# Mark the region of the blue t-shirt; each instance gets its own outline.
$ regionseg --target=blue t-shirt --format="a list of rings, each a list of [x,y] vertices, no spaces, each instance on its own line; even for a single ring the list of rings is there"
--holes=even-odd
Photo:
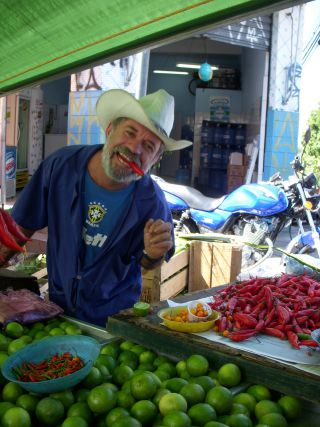
[[[118,220],[120,215],[124,210],[125,206],[129,203],[129,198],[133,191],[135,183],[130,184],[128,187],[118,191],[109,191],[95,183],[87,171],[85,178],[84,204],[82,237],[84,244],[84,265],[89,265],[97,256],[101,252],[102,248],[115,226]]]

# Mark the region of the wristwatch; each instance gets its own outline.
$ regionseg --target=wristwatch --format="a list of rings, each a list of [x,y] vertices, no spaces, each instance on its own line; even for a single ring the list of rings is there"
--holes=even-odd
[[[147,253],[145,249],[143,249],[143,254],[146,259],[147,259],[150,264],[155,264],[163,260],[164,256],[163,256],[156,258],[151,258]]]

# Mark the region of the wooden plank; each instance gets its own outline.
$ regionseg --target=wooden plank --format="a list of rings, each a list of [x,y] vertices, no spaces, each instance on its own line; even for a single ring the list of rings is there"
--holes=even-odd
[[[192,354],[202,354],[207,357],[211,365],[217,368],[227,362],[235,363],[240,367],[245,381],[262,384],[274,390],[287,394],[293,395],[319,403],[320,399],[320,376],[313,372],[307,372],[297,368],[294,364],[285,363],[279,360],[269,358],[243,350],[232,348],[225,344],[210,341],[198,335],[179,333],[168,329],[160,324],[160,320],[156,314],[159,309],[168,305],[165,301],[153,305],[153,313],[145,317],[134,316],[132,310],[126,310],[114,316],[109,317],[107,329],[111,334],[140,343],[155,351],[179,358],[185,358]],[[222,287],[218,287],[188,294],[175,299],[176,302],[184,302],[212,295]]]
[[[193,241],[191,245],[189,265],[189,290],[190,292],[213,287],[235,281],[237,276],[241,270],[242,249],[241,245],[216,242]]]
[[[186,269],[182,270],[171,278],[164,282],[160,285],[160,301],[166,300],[178,294],[187,286],[188,274],[188,269],[186,268]]]
[[[49,293],[48,292],[48,283],[43,284],[45,285],[40,286],[40,293],[41,295]]]
[[[241,271],[242,253],[242,247],[231,244],[220,243],[218,244],[212,244],[212,266],[211,287],[228,283],[231,283],[235,281],[237,276]]]
[[[189,292],[204,289],[211,287],[211,282],[212,270],[211,266],[212,262],[212,253],[210,243],[207,242],[193,241],[191,245],[190,251],[189,268],[189,275],[188,288]]]
[[[140,297],[140,301],[151,302],[155,302],[175,296],[178,293],[187,286],[188,277],[189,249],[186,249],[173,256],[168,263],[164,263],[159,267],[153,270],[143,270],[142,275],[142,291]]]
[[[189,262],[189,249],[185,249],[172,257],[169,261],[168,263],[164,262],[161,268],[160,276],[161,282],[165,281],[166,279],[185,267],[188,266]]]
[[[47,276],[47,268],[44,268],[32,274],[32,276],[37,277],[35,278],[40,279]]]

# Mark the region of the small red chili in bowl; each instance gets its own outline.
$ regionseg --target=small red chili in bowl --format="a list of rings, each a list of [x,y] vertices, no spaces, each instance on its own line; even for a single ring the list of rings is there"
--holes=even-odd
[[[66,352],[62,354],[56,353],[53,355],[36,364],[33,363],[23,362],[21,366],[12,368],[12,370],[18,380],[26,382],[39,382],[59,378],[73,373],[84,367],[84,361],[79,356],[72,356],[70,352]]]

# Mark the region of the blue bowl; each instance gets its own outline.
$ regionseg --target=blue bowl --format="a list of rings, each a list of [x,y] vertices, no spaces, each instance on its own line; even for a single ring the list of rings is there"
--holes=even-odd
[[[3,376],[8,380],[16,383],[29,392],[42,393],[51,393],[65,390],[74,386],[83,380],[88,374],[100,352],[100,346],[99,342],[89,336],[75,335],[65,335],[46,338],[35,343],[32,343],[14,353],[6,359],[1,368]],[[45,359],[57,353],[62,354],[68,351],[74,356],[77,355],[82,359],[85,364],[83,368],[69,375],[55,379],[38,382],[26,382],[17,380],[16,376],[12,370],[13,368],[21,366],[23,362],[28,362],[39,363]]]

